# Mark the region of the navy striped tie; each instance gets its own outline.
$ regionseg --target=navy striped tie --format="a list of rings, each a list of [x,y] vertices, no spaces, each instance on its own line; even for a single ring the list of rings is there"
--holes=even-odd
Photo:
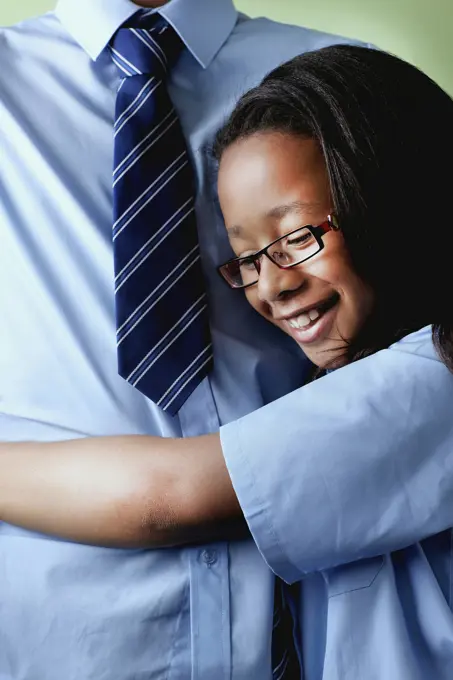
[[[167,73],[183,49],[183,42],[161,16],[153,15],[144,28],[139,17],[131,24],[119,29],[110,45],[112,57],[122,76],[117,96],[114,135],[114,220],[113,231],[118,360],[119,374],[163,409],[174,415],[211,368],[212,358],[206,296],[201,268],[194,204],[194,178],[183,133],[166,88]]]
[[[274,610],[272,644],[272,676],[273,680],[300,680],[303,676],[298,654],[296,649],[295,638],[299,637],[297,622],[293,617],[289,603],[289,598],[294,597],[297,603],[299,588],[298,584],[291,586],[287,586],[278,578],[276,578],[274,596]]]

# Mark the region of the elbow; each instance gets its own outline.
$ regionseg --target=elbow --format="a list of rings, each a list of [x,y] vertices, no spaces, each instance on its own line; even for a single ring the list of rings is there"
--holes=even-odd
[[[180,500],[174,475],[153,475],[152,481],[147,480],[141,487],[116,503],[115,513],[123,538],[129,546],[154,548],[161,547],[170,547],[182,542],[184,508]]]

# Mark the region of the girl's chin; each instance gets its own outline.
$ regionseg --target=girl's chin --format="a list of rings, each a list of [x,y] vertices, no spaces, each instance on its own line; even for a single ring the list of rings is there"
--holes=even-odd
[[[344,352],[340,353],[333,350],[333,346],[318,351],[314,351],[300,345],[299,346],[305,355],[315,366],[321,370],[335,370],[347,364],[347,360],[344,355]]]

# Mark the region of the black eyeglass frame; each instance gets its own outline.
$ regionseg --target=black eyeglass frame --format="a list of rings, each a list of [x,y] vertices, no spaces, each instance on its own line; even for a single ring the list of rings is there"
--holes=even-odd
[[[298,265],[306,261],[319,254],[324,248],[323,236],[330,231],[339,231],[339,227],[334,215],[329,214],[324,222],[316,226],[310,225],[306,225],[298,228],[278,238],[259,251],[249,256],[232,258],[223,264],[217,267],[217,271],[230,288],[235,289],[244,289],[256,284],[258,282],[260,271],[259,260],[263,254],[274,264],[281,269],[288,269]],[[267,251],[276,243],[302,230],[303,229],[308,229],[317,241],[319,248],[316,252],[296,262],[289,264],[282,264],[275,261]],[[246,284],[240,285],[234,284],[226,272],[225,268],[233,262],[240,262],[246,260],[254,265],[258,275],[256,281]]]

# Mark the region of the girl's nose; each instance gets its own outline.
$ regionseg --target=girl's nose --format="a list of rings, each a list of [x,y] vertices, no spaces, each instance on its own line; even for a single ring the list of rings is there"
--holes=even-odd
[[[298,265],[285,269],[279,267],[267,257],[263,257],[260,262],[260,271],[257,285],[258,289],[258,297],[263,302],[272,303],[291,292],[299,289],[304,283],[307,278],[303,270],[302,266]]]

